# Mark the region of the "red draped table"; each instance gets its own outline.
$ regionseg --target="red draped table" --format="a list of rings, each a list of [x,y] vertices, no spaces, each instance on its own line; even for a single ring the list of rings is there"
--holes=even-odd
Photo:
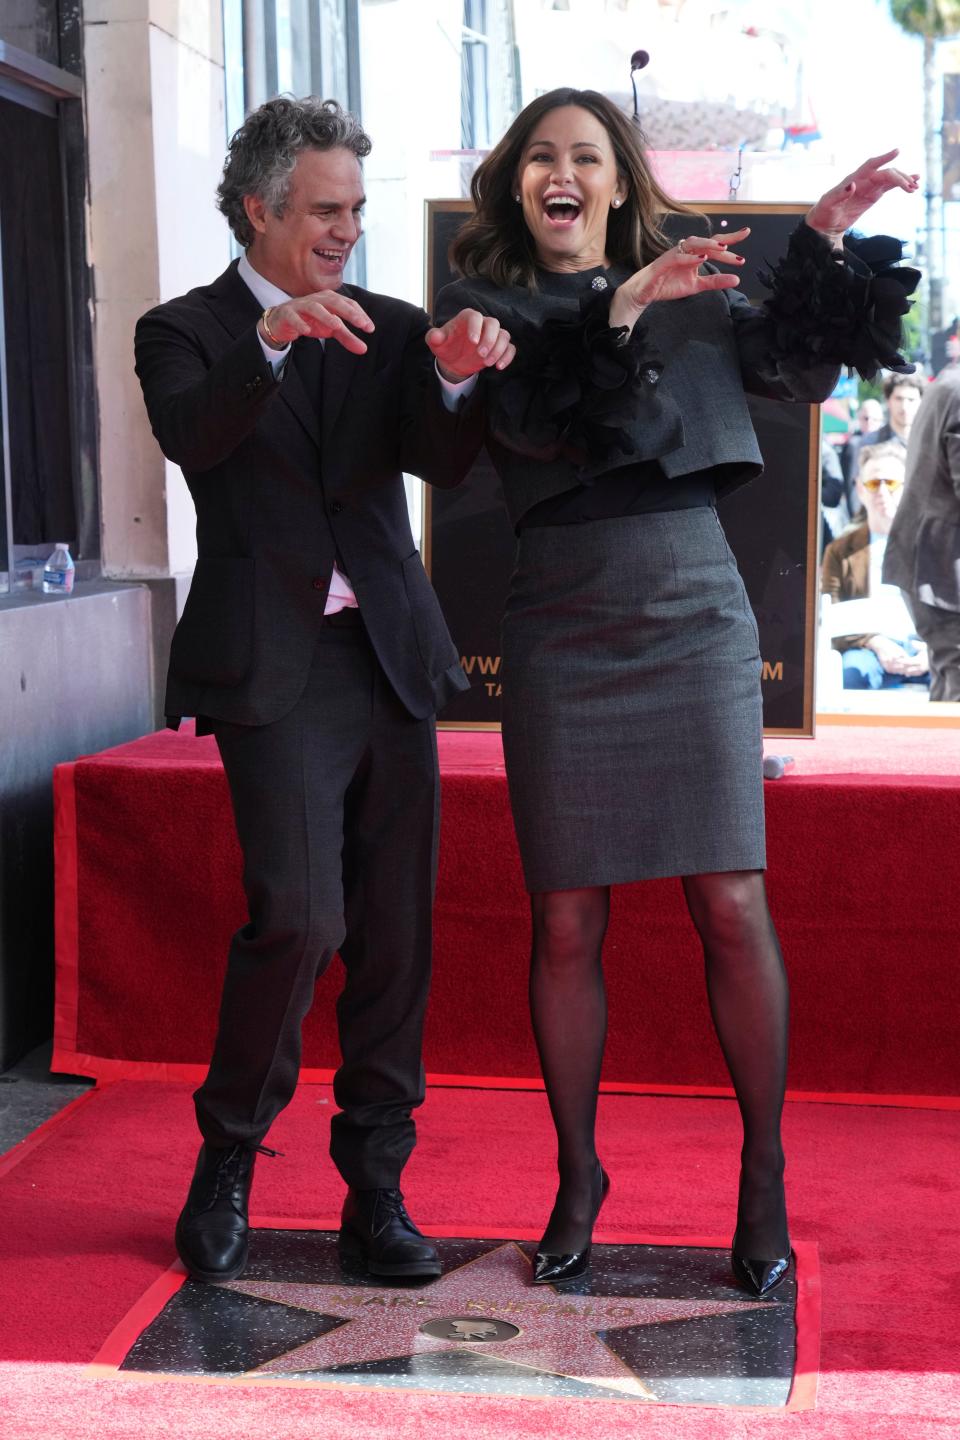
[[[767,749],[794,751],[796,770],[767,784],[770,897],[792,983],[791,1090],[841,1096],[957,1096],[960,1092],[960,731],[831,726],[815,741],[770,742]],[[98,1076],[199,1076],[211,1049],[227,943],[246,916],[227,788],[214,741],[166,731],[57,768],[55,776],[57,897],[57,1001],[54,1069]],[[425,1062],[431,1076],[516,1083],[538,1075],[526,1008],[528,920],[497,733],[440,733],[443,815],[435,926],[435,972],[425,1040]],[[612,1014],[604,1080],[617,1088],[708,1091],[728,1084],[704,997],[701,957],[677,881],[654,881],[616,891],[605,956]],[[304,1028],[304,1066],[324,1079],[338,1059],[333,1004],[343,974],[337,960],[317,986],[317,1000]]]

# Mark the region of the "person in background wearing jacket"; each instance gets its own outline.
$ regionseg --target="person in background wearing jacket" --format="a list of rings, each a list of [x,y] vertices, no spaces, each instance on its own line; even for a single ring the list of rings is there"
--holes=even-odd
[[[898,588],[882,582],[882,568],[889,532],[903,494],[905,467],[902,447],[888,441],[861,449],[856,491],[866,517],[864,523],[852,525],[826,548],[822,564],[822,591],[836,603],[853,600],[870,600],[870,613],[877,629],[835,637],[832,646],[842,654],[844,689],[887,689],[910,683],[929,684],[927,647],[917,636],[913,620]]]

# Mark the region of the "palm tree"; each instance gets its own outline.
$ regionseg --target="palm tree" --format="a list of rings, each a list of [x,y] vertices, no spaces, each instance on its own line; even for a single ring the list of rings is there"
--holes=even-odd
[[[940,174],[936,100],[936,74],[935,53],[937,40],[960,33],[960,0],[890,0],[890,12],[895,22],[906,32],[923,38],[926,230],[927,324],[930,335],[943,326],[943,286],[938,221],[941,203],[941,178]]]

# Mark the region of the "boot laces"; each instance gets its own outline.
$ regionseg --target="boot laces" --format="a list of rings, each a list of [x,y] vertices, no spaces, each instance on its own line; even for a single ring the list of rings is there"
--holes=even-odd
[[[402,1191],[395,1189],[382,1189],[378,1191],[375,1212],[374,1233],[378,1234],[382,1232],[392,1219],[398,1219],[407,1225],[411,1223],[404,1204]]]
[[[255,1155],[260,1154],[273,1158],[284,1154],[261,1144],[253,1146],[238,1143],[229,1149],[222,1158],[217,1169],[214,1203],[226,1198],[239,1182],[245,1164],[252,1166]]]

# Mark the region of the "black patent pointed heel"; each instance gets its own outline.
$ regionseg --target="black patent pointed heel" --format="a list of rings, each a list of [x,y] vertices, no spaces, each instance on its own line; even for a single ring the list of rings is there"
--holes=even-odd
[[[790,1255],[770,1261],[741,1257],[734,1250],[731,1254],[732,1270],[735,1278],[742,1287],[757,1298],[763,1298],[772,1293],[785,1279],[790,1265]]]
[[[741,1169],[740,1192],[738,1198],[738,1223],[733,1238],[731,1249],[731,1266],[735,1280],[747,1293],[756,1298],[764,1298],[772,1293],[784,1280],[790,1267],[791,1253],[789,1238],[785,1235],[785,1254],[771,1259],[745,1255],[740,1240],[741,1227],[740,1223],[743,1198],[744,1173]],[[779,1171],[775,1176],[767,1176],[767,1180],[776,1179],[780,1187],[779,1201],[783,1209],[783,1220],[786,1225],[785,1199],[783,1192],[782,1156]]]
[[[562,1283],[582,1277],[589,1268],[593,1240],[589,1240],[584,1248],[570,1253],[558,1254],[537,1250],[534,1260],[532,1283],[541,1285]],[[591,1233],[610,1189],[610,1178],[598,1161],[600,1177],[600,1197],[594,1213],[590,1229]]]

